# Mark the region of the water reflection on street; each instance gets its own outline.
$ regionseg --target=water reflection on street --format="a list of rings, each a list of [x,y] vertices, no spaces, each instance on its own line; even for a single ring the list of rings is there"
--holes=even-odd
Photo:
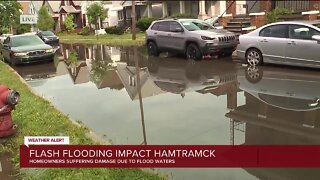
[[[170,55],[166,57],[148,57],[144,49],[140,47],[110,47],[102,45],[62,44],[55,62],[17,67],[17,71],[22,75],[35,90],[49,99],[60,110],[71,117],[82,122],[94,131],[116,144],[207,144],[218,145],[285,144],[320,144],[320,112],[319,108],[320,88],[320,73],[315,70],[304,70],[295,68],[266,66],[258,68],[243,67],[229,59],[217,59],[194,62],[187,61],[182,58]],[[169,168],[158,170],[167,173],[175,179],[315,179],[320,179],[320,173],[318,169],[247,169],[236,168],[176,169]],[[77,52],[76,61],[72,57],[71,52]]]

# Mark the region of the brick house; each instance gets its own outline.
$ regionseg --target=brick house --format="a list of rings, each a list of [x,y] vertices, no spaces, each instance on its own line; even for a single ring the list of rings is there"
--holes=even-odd
[[[51,14],[55,21],[55,26],[54,31],[60,31],[65,30],[64,21],[68,14],[69,16],[70,14],[74,16],[74,24],[76,28],[81,28],[86,24],[86,20],[82,14],[81,7],[81,5],[82,1],[67,0],[53,1],[47,0],[43,0],[43,1],[42,5],[47,7],[48,8],[48,12]]]

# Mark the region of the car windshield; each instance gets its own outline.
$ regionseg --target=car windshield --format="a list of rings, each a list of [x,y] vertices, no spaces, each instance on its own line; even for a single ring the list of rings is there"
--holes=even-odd
[[[14,47],[24,46],[33,45],[44,44],[44,43],[38,36],[34,35],[30,35],[26,36],[20,36],[12,37],[12,42],[11,46]]]
[[[198,20],[184,20],[186,21],[181,21],[181,24],[189,31],[206,30],[215,29],[214,27],[204,21]]]
[[[55,34],[53,32],[49,31],[42,31],[41,34],[42,32],[43,36],[55,36]]]

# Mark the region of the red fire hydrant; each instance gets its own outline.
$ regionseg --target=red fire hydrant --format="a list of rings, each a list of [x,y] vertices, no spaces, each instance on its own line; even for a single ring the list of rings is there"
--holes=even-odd
[[[14,108],[17,104],[19,100],[20,96],[20,95],[17,91],[13,90],[10,89],[5,86],[0,84],[0,138],[6,137],[11,135],[15,134],[15,133],[17,129],[17,125],[13,124],[11,113]]]

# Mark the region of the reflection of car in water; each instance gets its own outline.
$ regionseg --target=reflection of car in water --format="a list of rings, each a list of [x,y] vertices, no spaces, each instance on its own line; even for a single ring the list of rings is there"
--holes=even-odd
[[[213,62],[211,61],[202,61],[198,62],[190,61],[186,61],[182,59],[176,58],[163,58],[149,57],[148,70],[151,78],[158,87],[164,91],[178,94],[183,93],[188,91],[207,90],[214,89],[218,87],[219,85],[236,80],[236,66],[230,62],[220,61]]]
[[[252,67],[243,68],[243,69],[238,72],[238,81],[240,84],[240,89],[249,93],[264,102],[271,105],[282,108],[300,111],[304,111],[308,110],[317,109],[320,107],[320,73],[316,71],[308,71],[296,69],[283,69],[272,67]]]

